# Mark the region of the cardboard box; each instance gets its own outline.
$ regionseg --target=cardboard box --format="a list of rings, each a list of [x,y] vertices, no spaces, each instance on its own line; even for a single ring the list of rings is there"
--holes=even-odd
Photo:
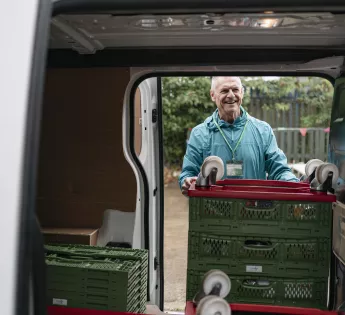
[[[93,245],[93,246],[97,245],[98,229],[74,228],[42,228],[42,232],[44,237],[44,242],[47,243],[54,244],[58,243],[63,244],[74,244]]]

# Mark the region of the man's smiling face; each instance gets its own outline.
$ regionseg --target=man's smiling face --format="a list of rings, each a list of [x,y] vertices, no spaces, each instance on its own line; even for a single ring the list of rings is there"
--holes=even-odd
[[[221,119],[231,122],[240,115],[240,107],[242,103],[243,95],[243,89],[241,81],[238,77],[219,77],[214,81],[210,92],[212,100],[216,103],[219,111],[219,115]]]

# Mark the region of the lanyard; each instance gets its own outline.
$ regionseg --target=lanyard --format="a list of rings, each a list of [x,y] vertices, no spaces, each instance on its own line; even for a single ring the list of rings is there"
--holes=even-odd
[[[235,159],[235,153],[243,137],[244,133],[245,130],[248,122],[248,118],[247,120],[244,127],[239,139],[234,149],[233,149],[228,141],[225,136],[222,130],[216,120],[214,116],[213,119],[213,120],[215,124],[220,132],[223,138],[230,149],[232,153],[233,161],[234,163]]]

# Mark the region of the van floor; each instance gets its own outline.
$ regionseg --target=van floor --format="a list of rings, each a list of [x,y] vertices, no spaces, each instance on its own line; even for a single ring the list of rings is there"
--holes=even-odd
[[[165,275],[164,294],[165,298],[164,305],[164,311],[184,311],[185,305],[186,284],[187,262],[188,236],[188,198],[182,195],[177,182],[174,182],[167,185],[164,192],[164,225],[164,271]]]

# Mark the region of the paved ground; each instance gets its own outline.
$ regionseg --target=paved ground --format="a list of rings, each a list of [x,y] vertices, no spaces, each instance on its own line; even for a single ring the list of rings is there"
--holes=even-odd
[[[164,290],[165,294],[165,310],[176,311],[183,311],[185,304],[186,269],[187,268],[188,220],[188,199],[182,195],[177,183],[173,183],[168,185],[165,189],[165,193],[164,197],[165,201],[164,205],[165,213],[164,252],[165,286]]]

